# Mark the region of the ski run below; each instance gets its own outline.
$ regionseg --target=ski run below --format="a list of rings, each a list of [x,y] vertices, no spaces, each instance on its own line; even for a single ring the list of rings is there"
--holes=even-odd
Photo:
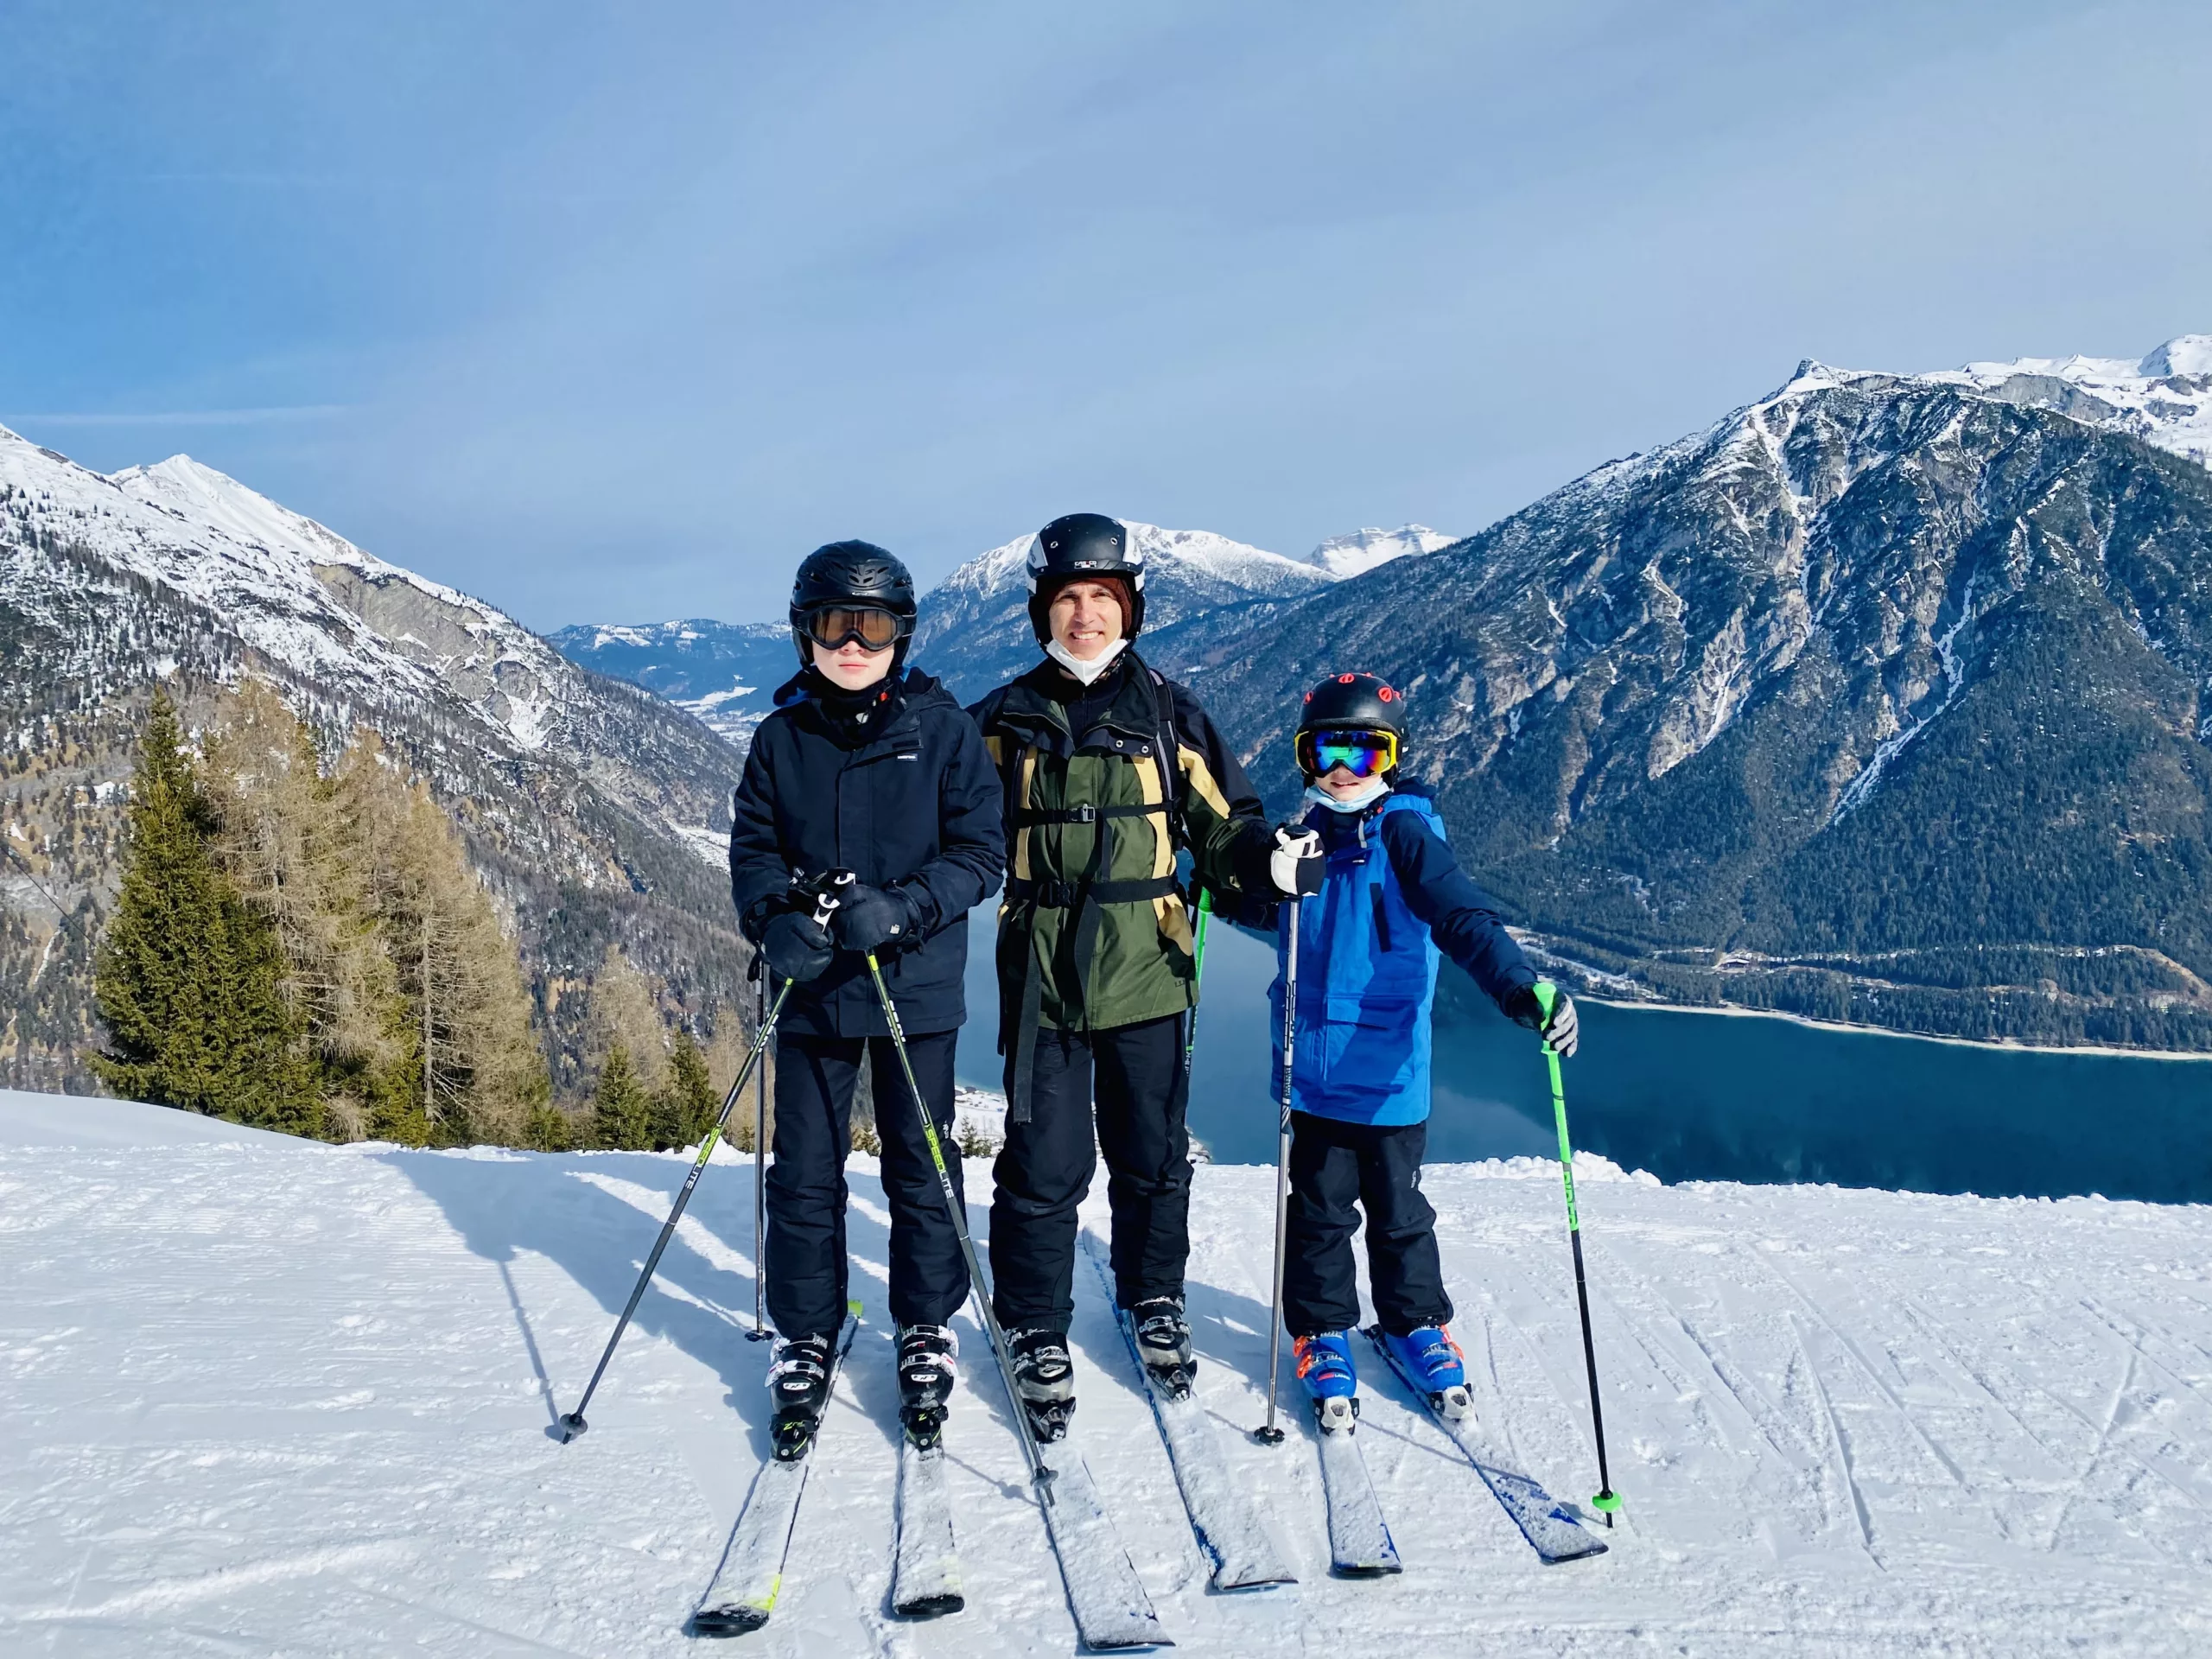
[[[1191,1291],[1202,1402],[1300,1582],[1213,1595],[1169,1459],[1094,1271],[1075,1274],[1080,1407],[1071,1438],[1178,1649],[1189,1655],[2176,1653],[2206,1650],[2212,1630],[2212,1208],[1941,1198],[1830,1188],[1658,1184],[1591,1159],[1577,1171],[1614,1483],[1626,1505],[1605,1555],[1543,1567],[1471,1467],[1362,1342],[1360,1444],[1404,1572],[1383,1580],[1332,1580],[1318,1450],[1300,1412],[1274,1450],[1248,1438],[1263,1412],[1274,1172],[1217,1165],[1196,1172]],[[746,1340],[753,1303],[750,1158],[710,1169],[573,1446],[547,1432],[576,1397],[687,1168],[681,1155],[442,1154],[303,1143],[128,1103],[0,1095],[0,1651],[10,1655],[676,1655],[703,1650],[685,1631],[766,1451],[768,1345]],[[1074,1628],[982,1334],[969,1324],[946,1441],[964,1612],[923,1624],[890,1615],[897,1408],[884,1273],[887,1214],[872,1164],[853,1160],[853,1293],[867,1313],[823,1426],[772,1622],[716,1652],[908,1656],[1068,1654]],[[1597,1483],[1556,1166],[1520,1160],[1427,1171],[1480,1423],[1497,1447],[1561,1499],[1586,1505]],[[1102,1180],[1084,1224],[1105,1227]]]

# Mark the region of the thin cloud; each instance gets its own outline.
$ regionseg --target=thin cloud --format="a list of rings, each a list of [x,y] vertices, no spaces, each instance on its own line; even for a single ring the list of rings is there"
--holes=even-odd
[[[322,418],[349,411],[356,405],[340,404],[324,404],[247,408],[149,412],[79,411],[37,413],[8,416],[9,421],[24,427],[35,425],[95,428],[149,426],[254,426]]]

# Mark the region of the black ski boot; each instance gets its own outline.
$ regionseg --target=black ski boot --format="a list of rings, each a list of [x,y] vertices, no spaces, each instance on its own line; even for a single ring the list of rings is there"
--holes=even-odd
[[[830,1337],[814,1336],[779,1343],[767,1380],[772,1400],[771,1437],[776,1459],[792,1462],[804,1457],[811,1446],[830,1394]]]
[[[1062,1439],[1075,1407],[1072,1364],[1063,1332],[1031,1327],[1007,1333],[1007,1343],[1016,1389],[1037,1442],[1051,1443]]]
[[[956,1334],[945,1325],[923,1324],[903,1327],[898,1343],[897,1363],[900,1402],[899,1417],[907,1437],[918,1450],[928,1450],[939,1443],[955,1376],[958,1350]]]
[[[1176,1398],[1188,1395],[1194,1383],[1195,1361],[1182,1299],[1163,1295],[1141,1300],[1127,1311],[1135,1332],[1141,1361],[1155,1382]]]

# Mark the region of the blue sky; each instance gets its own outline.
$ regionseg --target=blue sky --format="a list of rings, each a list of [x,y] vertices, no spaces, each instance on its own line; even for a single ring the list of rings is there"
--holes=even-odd
[[[1472,531],[1602,461],[1685,433],[1782,382],[1801,358],[1904,370],[2022,354],[2138,354],[2175,333],[2212,331],[2212,7],[2191,4],[331,4],[143,5],[0,0],[0,421],[103,470],[188,451],[393,559],[486,595],[530,622],[778,615],[791,564],[817,542],[861,534],[900,550],[925,580],[1062,511],[1096,508],[1295,552],[1363,524]]]

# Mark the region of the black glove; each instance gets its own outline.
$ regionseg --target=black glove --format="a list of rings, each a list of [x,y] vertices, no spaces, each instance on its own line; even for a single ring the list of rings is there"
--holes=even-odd
[[[1548,1022],[1533,987],[1524,987],[1509,994],[1501,1008],[1517,1023],[1529,1029],[1537,1031],[1561,1058],[1573,1058],[1579,1045],[1579,1018],[1570,996],[1554,987],[1553,1012]]]
[[[1318,895],[1322,890],[1326,864],[1319,832],[1294,823],[1279,826],[1274,833],[1274,847],[1270,855],[1270,877],[1275,887],[1286,896],[1300,898]]]
[[[805,911],[785,911],[772,918],[763,929],[760,949],[772,972],[779,977],[804,982],[815,979],[829,967],[834,954],[830,933]]]
[[[874,887],[856,882],[837,890],[840,903],[830,926],[839,947],[862,953],[878,950],[889,943],[904,943],[914,935],[916,921],[913,902],[903,893]]]

